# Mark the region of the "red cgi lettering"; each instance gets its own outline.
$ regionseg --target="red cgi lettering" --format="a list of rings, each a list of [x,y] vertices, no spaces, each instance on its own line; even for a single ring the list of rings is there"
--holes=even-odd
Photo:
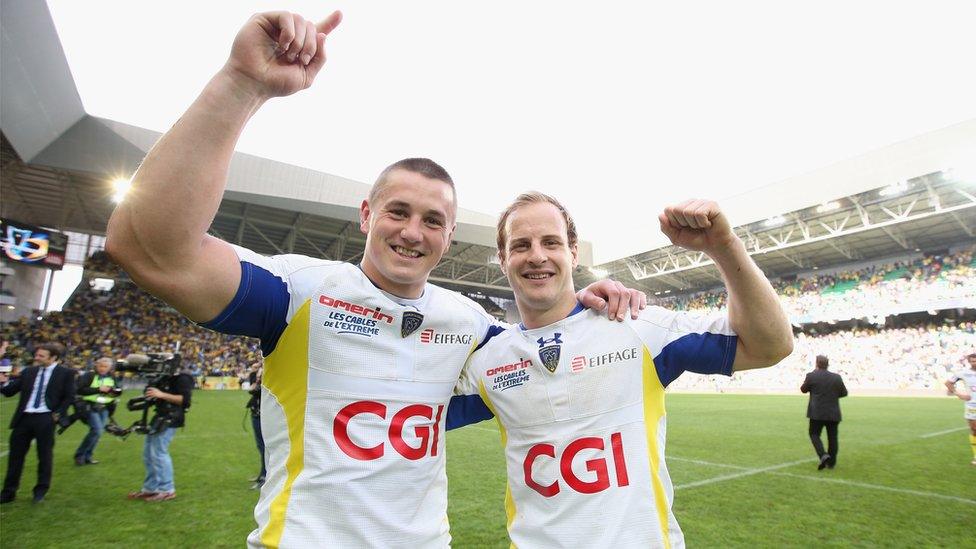
[[[418,460],[428,455],[436,457],[439,439],[439,425],[445,405],[438,405],[436,412],[429,405],[415,404],[404,407],[392,416],[388,433],[388,439],[395,450],[403,457],[412,460]],[[368,461],[383,457],[386,448],[383,442],[371,447],[363,447],[354,443],[348,435],[348,424],[355,416],[368,413],[386,420],[388,408],[384,404],[372,401],[360,401],[348,405],[341,409],[335,418],[333,426],[333,435],[340,449],[348,456],[358,460]],[[433,426],[421,425],[414,427],[414,435],[420,441],[416,447],[409,445],[403,438],[403,431],[408,418],[419,417],[433,421]]]
[[[532,477],[532,466],[536,458],[543,455],[555,458],[555,449],[553,445],[549,444],[537,444],[530,449],[524,461],[523,466],[526,485],[539,493],[545,497],[550,497],[557,494],[559,491],[558,481],[555,481],[548,486],[544,486],[536,482]]]
[[[596,457],[585,461],[586,470],[594,474],[592,478],[582,479],[573,471],[574,461],[580,452],[587,449],[597,450],[601,452],[605,451],[605,442],[603,438],[595,437],[584,437],[572,441],[565,449],[559,459],[560,475],[569,487],[578,493],[591,494],[600,492],[612,486],[606,457]],[[532,477],[532,470],[534,462],[543,456],[556,459],[555,447],[550,444],[537,444],[528,451],[523,464],[526,485],[545,497],[551,497],[559,493],[560,489],[558,479],[547,485],[543,485]],[[627,472],[621,434],[614,433],[610,435],[610,444],[617,486],[621,487],[629,485],[629,477]]]

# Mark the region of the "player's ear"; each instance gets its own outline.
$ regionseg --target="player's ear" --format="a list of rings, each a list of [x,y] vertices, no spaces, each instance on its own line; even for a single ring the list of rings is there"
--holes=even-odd
[[[361,204],[359,215],[360,219],[360,229],[363,234],[368,234],[369,230],[369,218],[371,213],[370,206],[368,200],[363,200]]]

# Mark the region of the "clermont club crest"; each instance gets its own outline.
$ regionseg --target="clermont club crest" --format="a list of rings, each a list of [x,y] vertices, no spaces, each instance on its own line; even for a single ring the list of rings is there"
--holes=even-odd
[[[412,311],[404,311],[401,326],[401,337],[406,338],[417,330],[422,324],[424,318],[422,313]]]
[[[552,373],[555,373],[559,362],[562,341],[560,340],[561,333],[554,333],[554,337],[550,339],[540,338],[536,341],[540,346],[539,357],[544,366]]]

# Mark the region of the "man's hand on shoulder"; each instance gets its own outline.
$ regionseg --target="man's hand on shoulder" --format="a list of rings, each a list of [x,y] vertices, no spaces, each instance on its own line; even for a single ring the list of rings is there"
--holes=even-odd
[[[275,11],[257,14],[251,17],[236,36],[229,59],[222,70],[227,75],[245,91],[263,99],[290,95],[309,87],[326,62],[325,40],[329,33],[337,27],[343,18],[341,12],[336,11],[319,23],[308,21],[299,15],[284,11]]]
[[[577,298],[583,306],[596,311],[602,311],[606,310],[608,318],[623,321],[629,308],[632,319],[636,319],[647,304],[646,294],[641,291],[627,288],[624,284],[608,279],[604,279],[593,283],[577,293]]]

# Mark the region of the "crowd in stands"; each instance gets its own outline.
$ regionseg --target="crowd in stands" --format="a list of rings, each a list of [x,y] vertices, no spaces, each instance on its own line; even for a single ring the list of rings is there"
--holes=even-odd
[[[865,391],[941,391],[950,373],[968,368],[965,357],[976,350],[976,323],[962,322],[955,326],[944,324],[929,324],[908,328],[886,329],[856,328],[852,330],[842,330],[823,335],[797,334],[794,352],[774,368],[738,372],[732,377],[685,374],[669,386],[674,389],[713,392],[735,389],[783,392],[795,392],[804,378],[805,373],[813,369],[816,355],[829,356],[831,370],[840,373],[849,389]]]
[[[77,368],[89,368],[100,355],[120,359],[133,353],[176,352],[178,343],[184,366],[195,376],[237,376],[260,358],[259,342],[255,339],[222,335],[197,326],[166,305],[129,282],[123,282],[106,292],[89,289],[84,281],[61,312],[51,312],[39,320],[25,318],[2,326],[4,338],[12,343],[7,355],[24,364],[29,364],[34,345],[47,341],[62,342],[68,347],[67,365]]]
[[[925,310],[939,303],[976,299],[976,263],[973,256],[973,248],[946,255],[927,254],[915,260],[868,266],[857,270],[825,274],[789,280],[774,280],[773,284],[791,320],[796,323],[847,319]],[[709,311],[720,310],[726,306],[727,297],[724,290],[697,293],[689,296],[675,296],[657,300],[656,304],[672,309]]]
[[[222,335],[199,327],[128,281],[102,251],[94,253],[86,263],[86,279],[61,311],[50,313],[40,319],[23,319],[0,327],[5,340],[12,342],[7,355],[22,364],[29,364],[34,345],[53,340],[69,346],[68,366],[88,369],[100,355],[121,358],[133,353],[174,352],[179,345],[184,365],[194,376],[236,376],[243,381],[251,365],[261,360],[258,340]],[[857,328],[825,334],[798,333],[794,353],[774,368],[739,373],[732,377],[684,375],[671,385],[674,389],[712,391],[741,390],[794,391],[819,354],[830,356],[832,369],[841,373],[850,388],[893,391],[938,389],[951,372],[963,367],[964,356],[976,350],[976,327],[972,321],[955,324],[929,324],[908,328]],[[774,283],[792,318],[813,313],[836,319],[860,317],[867,311],[877,314],[900,304],[915,302],[925,311],[925,304],[941,299],[976,298],[976,269],[972,249],[948,255],[927,255],[913,261],[871,266],[856,270]],[[667,299],[658,304],[675,309],[714,312],[725,306],[725,293],[709,292]],[[88,277],[109,275],[118,280],[109,292],[89,288]],[[491,298],[473,295],[490,313],[504,315],[504,311]]]

